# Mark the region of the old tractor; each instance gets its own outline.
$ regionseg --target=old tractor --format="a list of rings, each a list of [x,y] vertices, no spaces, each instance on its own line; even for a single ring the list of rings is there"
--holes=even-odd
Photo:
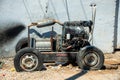
[[[92,21],[69,21],[62,23],[59,22],[59,21],[52,19],[48,19],[41,22],[36,23],[32,23],[32,24],[28,26],[28,38],[23,40],[23,39],[18,42],[16,50],[17,53],[14,59],[14,64],[16,71],[28,71],[41,70],[43,66],[43,62],[63,62],[77,63],[80,68],[88,70],[93,69],[101,69],[104,63],[104,57],[103,52],[94,46],[92,46],[89,42],[89,34],[85,31],[84,27],[88,27],[90,33],[92,30],[91,26],[93,25]],[[51,38],[44,38],[46,37],[40,38],[42,37],[35,38],[31,37],[30,32],[30,28],[33,26],[40,28],[52,25],[54,25],[56,22],[62,26],[62,34],[60,35],[56,34],[55,36],[53,27],[52,29],[50,37]]]
[[[28,37],[20,40],[17,44],[16,47],[16,54],[14,60],[14,64],[16,71],[29,71],[42,70],[43,66],[43,63],[65,63],[77,63],[78,66],[82,69],[88,70],[101,69],[104,63],[104,56],[102,51],[90,43],[93,30],[92,26],[94,25],[94,20],[87,21],[68,21],[61,23],[60,21],[53,19],[45,19],[44,21],[31,23],[28,27]],[[36,27],[40,29],[45,27],[54,25],[55,24],[60,24],[58,25],[62,26],[62,34],[56,34],[54,30],[54,27],[52,27],[51,31],[47,34],[51,37],[41,36],[40,33],[38,31],[32,31],[33,32],[37,35],[37,37],[33,37],[31,36],[31,27]],[[88,31],[86,30],[87,28],[88,30]],[[94,17],[92,18],[94,19]]]

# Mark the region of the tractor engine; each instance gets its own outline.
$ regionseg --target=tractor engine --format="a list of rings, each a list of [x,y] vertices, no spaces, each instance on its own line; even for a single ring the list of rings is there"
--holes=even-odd
[[[64,42],[62,46],[63,46],[63,50],[68,51],[79,51],[80,49],[81,48],[87,45],[90,45],[88,41],[89,36],[88,35],[86,31],[84,30],[80,30],[80,28],[78,27],[74,28],[66,28],[65,31],[65,37]]]

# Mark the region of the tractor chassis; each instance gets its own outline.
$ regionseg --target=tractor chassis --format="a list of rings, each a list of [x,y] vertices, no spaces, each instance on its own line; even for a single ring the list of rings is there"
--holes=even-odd
[[[69,62],[71,60],[75,60],[76,58],[76,56],[78,52],[41,52],[41,53],[43,57],[43,61],[46,63],[50,63],[59,62],[64,62],[62,63],[66,62]]]

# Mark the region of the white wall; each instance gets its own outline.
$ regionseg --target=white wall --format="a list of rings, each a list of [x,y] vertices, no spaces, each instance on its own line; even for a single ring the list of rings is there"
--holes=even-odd
[[[104,53],[111,53],[113,50],[113,43],[114,37],[113,39],[114,33],[114,26],[115,8],[115,0],[68,0],[68,4],[69,10],[70,20],[91,20],[91,8],[89,5],[94,2],[95,3],[97,4],[96,22],[95,24],[94,35],[94,45],[101,49]],[[5,28],[2,26],[7,26],[7,24],[14,22],[20,22],[26,25],[26,26],[32,22],[40,20],[44,18],[44,12],[43,14],[42,9],[43,9],[45,13],[46,5],[48,0],[11,0],[0,0],[0,28]],[[63,0],[49,0],[49,4],[47,16],[48,16],[52,18],[58,19],[62,22],[66,21],[68,20],[65,7],[65,1]],[[27,32],[26,30],[21,33],[12,43],[13,44],[8,46],[4,45],[6,50],[7,47],[7,53],[3,53],[6,54],[13,55],[14,49],[14,47],[19,39],[22,37],[27,36]],[[61,27],[55,27],[55,31],[56,31],[59,33],[61,33]],[[50,30],[51,28],[47,27],[49,28],[46,28],[39,31],[42,33],[47,31],[45,30]],[[25,6],[26,4],[29,14],[30,14],[29,16],[26,10]],[[9,51],[10,51],[13,50],[13,52],[10,54]],[[40,7],[42,4],[42,8]],[[24,4],[25,1],[25,5]],[[57,26],[56,24],[55,26]]]
[[[119,3],[119,11],[118,15],[119,13],[118,18],[118,28],[117,41],[117,48],[119,48],[120,50],[120,0]]]

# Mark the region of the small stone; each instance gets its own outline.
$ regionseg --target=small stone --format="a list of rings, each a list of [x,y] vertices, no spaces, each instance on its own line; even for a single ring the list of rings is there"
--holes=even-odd
[[[62,64],[57,65],[60,67],[62,67]]]
[[[80,71],[80,69],[78,67],[74,70],[79,71]]]
[[[101,70],[97,70],[100,72],[101,72]]]
[[[15,68],[11,68],[10,71],[14,72],[15,70]]]
[[[72,64],[70,64],[66,67],[72,69],[73,68]]]
[[[0,69],[2,69],[4,62],[1,62],[0,60]]]
[[[5,76],[5,74],[2,75]]]

